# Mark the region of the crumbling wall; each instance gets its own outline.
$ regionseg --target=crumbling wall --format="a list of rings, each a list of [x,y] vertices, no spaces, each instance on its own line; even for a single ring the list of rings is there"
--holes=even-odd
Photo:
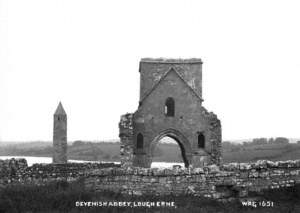
[[[89,171],[106,168],[120,167],[120,164],[108,163],[78,163],[56,164],[35,164],[29,167],[25,159],[11,159],[7,160],[0,160],[0,186],[4,186],[8,184],[20,183],[23,184],[35,184],[39,185],[41,184],[45,184],[52,181],[57,181],[61,180],[72,181],[76,180],[81,177],[84,177]]]
[[[205,108],[204,110],[204,114],[208,121],[208,129],[210,134],[209,138],[211,146],[210,159],[210,164],[215,164],[219,166],[221,165],[222,161],[222,132],[221,123],[219,119],[218,120],[217,115],[212,112],[207,112]]]
[[[119,135],[121,144],[120,151],[121,165],[125,167],[132,166],[133,160],[133,114],[128,113],[126,114],[121,116],[121,118],[119,124],[119,130],[120,134]]]
[[[246,197],[250,191],[258,192],[267,189],[292,186],[300,182],[300,160],[296,161],[278,162],[262,161],[252,164],[228,164],[223,166],[222,171],[215,165],[202,168],[188,169],[161,169],[131,168],[112,169],[112,168],[94,171],[86,176],[85,181],[87,189],[98,191],[108,190],[120,193],[141,195],[146,194],[157,195],[178,194],[192,194],[196,196],[204,196],[219,199],[223,199],[235,197]]]
[[[10,159],[6,160],[0,160],[0,181],[4,180],[4,178],[14,176],[18,173],[24,172],[28,166],[27,163],[28,162],[24,159]]]
[[[252,192],[260,192],[266,189],[270,189],[284,187],[290,187],[300,183],[300,160],[292,161],[275,162],[267,161],[258,161],[255,163],[232,163],[224,165],[220,167],[213,165],[202,168],[178,168],[170,169],[127,167],[122,167],[113,163],[84,163],[80,164],[76,163],[60,164],[36,164],[30,167],[27,166],[26,160],[22,159],[18,160],[13,159],[6,161],[0,161],[0,188],[10,184],[20,183],[23,184],[33,184],[40,185],[59,180],[74,181],[83,178],[87,190],[96,191],[110,191],[140,195],[148,194],[153,195],[164,195],[171,194],[175,195],[190,194],[197,196],[211,197],[217,199],[226,199],[246,197]]]

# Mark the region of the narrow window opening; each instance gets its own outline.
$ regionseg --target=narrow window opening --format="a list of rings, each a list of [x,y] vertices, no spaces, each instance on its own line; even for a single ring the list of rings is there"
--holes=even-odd
[[[175,114],[175,102],[173,98],[169,97],[169,99],[168,97],[165,103],[165,115],[168,116],[173,117]]]
[[[140,132],[137,136],[137,149],[142,149],[143,147],[143,136]]]
[[[205,135],[204,137],[203,133],[198,133],[198,148],[204,148],[205,146]]]

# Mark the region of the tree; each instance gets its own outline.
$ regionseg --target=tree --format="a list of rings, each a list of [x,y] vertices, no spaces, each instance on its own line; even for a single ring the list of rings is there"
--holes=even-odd
[[[267,138],[254,138],[252,141],[253,144],[256,145],[267,144],[268,142]]]
[[[85,144],[86,143],[80,140],[76,140],[78,141],[74,141],[72,145],[72,146],[76,147],[74,146],[80,146]]]
[[[288,139],[284,137],[277,137],[276,139],[275,137],[274,143],[277,144],[288,144],[289,143],[289,139]]]

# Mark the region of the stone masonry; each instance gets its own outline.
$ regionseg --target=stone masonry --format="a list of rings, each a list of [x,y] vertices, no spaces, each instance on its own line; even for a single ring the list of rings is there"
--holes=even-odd
[[[140,97],[138,109],[135,113],[128,115],[121,116],[121,120],[119,124],[120,131],[121,151],[122,160],[123,165],[129,165],[150,168],[157,143],[164,137],[169,137],[175,140],[178,144],[181,150],[182,157],[186,167],[201,167],[212,164],[220,165],[221,161],[221,123],[215,114],[206,110],[202,105],[202,63],[201,59],[157,59],[145,58],[140,61],[139,71],[140,73]]]
[[[75,181],[83,177],[88,173],[95,170],[106,168],[111,168],[120,167],[120,164],[108,163],[77,163],[55,164],[33,164],[32,166],[28,166],[26,159],[13,159],[0,160],[0,191],[3,185],[4,186],[17,183],[24,184],[28,184],[43,185],[49,183],[53,181],[69,181],[67,182]]]
[[[120,155],[121,165],[123,165],[125,167],[130,167],[132,166],[133,158],[133,142],[132,144],[133,136],[133,129],[132,118],[133,114],[129,114],[129,113],[122,116],[119,124],[120,133],[119,136],[121,141],[122,141],[120,149]]]
[[[291,187],[296,184],[300,184],[300,160],[277,162],[262,160],[254,163],[232,163],[224,165],[221,170],[215,165],[206,166],[202,168],[187,168],[183,169],[179,168],[170,169],[148,168],[111,168],[98,170],[94,170],[85,177],[85,185],[88,190],[97,191],[110,191],[132,195],[158,195],[162,196],[167,195],[181,195],[190,194],[196,196],[208,197],[218,199],[245,198],[251,196],[250,192],[262,192],[265,190],[286,187]]]
[[[67,115],[61,103],[62,102],[60,102],[54,114],[54,118],[53,139],[53,163],[58,164],[67,163]]]
[[[251,163],[235,163],[225,164],[220,168],[215,165],[205,166],[202,168],[182,168],[176,167],[172,169],[147,168],[129,167],[125,168],[113,163],[78,163],[56,164],[35,164],[29,167],[25,159],[12,159],[8,160],[0,160],[0,189],[11,184],[40,185],[44,185],[54,181],[66,181],[70,182],[80,180],[84,181],[86,190],[93,191],[109,191],[126,194],[145,195],[181,195],[190,194],[196,196],[201,196],[224,200],[235,198],[244,198],[251,197],[251,192],[262,192],[268,189],[273,189],[285,187],[291,187],[296,184],[300,184],[300,160],[290,161],[281,161],[275,162],[263,160]]]

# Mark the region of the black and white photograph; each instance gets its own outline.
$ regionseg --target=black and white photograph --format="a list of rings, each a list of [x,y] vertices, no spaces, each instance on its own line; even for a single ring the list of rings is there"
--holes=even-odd
[[[210,0],[102,0],[0,0],[0,213],[144,213],[296,213],[300,212],[300,13],[300,2],[295,0]]]

